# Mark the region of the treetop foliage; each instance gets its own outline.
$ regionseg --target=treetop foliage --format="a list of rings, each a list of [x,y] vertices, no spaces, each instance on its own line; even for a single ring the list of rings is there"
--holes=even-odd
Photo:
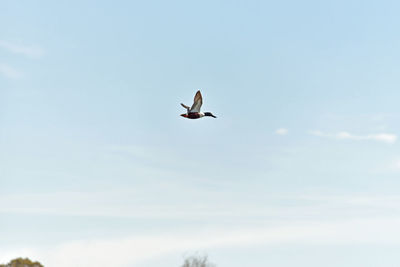
[[[186,258],[182,267],[216,267],[216,265],[208,261],[208,257],[207,256],[203,256],[195,255]]]
[[[12,260],[7,264],[0,264],[0,267],[44,267],[41,263],[37,262],[38,261],[32,262],[30,259],[26,258],[17,258]]]

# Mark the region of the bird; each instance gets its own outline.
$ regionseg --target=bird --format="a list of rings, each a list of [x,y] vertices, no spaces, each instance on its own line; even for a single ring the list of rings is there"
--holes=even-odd
[[[202,96],[200,90],[198,90],[195,95],[193,105],[190,107],[182,103],[181,104],[187,111],[187,113],[181,114],[181,116],[190,119],[197,119],[201,118],[205,116],[213,117],[214,118],[218,118],[210,112],[200,112],[200,109],[202,105]]]

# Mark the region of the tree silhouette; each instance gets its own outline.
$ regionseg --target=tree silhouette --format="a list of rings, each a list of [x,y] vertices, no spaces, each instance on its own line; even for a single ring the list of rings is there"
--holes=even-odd
[[[21,258],[17,258],[12,260],[7,264],[0,264],[0,267],[44,267],[41,263],[37,262],[38,261],[32,262],[30,259],[26,258],[25,259]]]
[[[184,264],[180,267],[216,267],[216,265],[208,261],[208,257],[206,256],[193,255],[193,256],[188,257],[184,260]]]

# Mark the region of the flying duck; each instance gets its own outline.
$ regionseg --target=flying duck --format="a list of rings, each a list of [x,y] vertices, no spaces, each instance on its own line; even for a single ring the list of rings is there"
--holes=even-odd
[[[202,105],[202,96],[200,91],[197,91],[197,92],[194,98],[194,102],[192,106],[190,107],[186,106],[186,105],[181,103],[181,104],[187,111],[187,113],[183,114],[181,114],[181,116],[189,119],[196,119],[201,118],[205,116],[209,116],[215,118],[217,117],[210,112],[200,112],[200,109]]]

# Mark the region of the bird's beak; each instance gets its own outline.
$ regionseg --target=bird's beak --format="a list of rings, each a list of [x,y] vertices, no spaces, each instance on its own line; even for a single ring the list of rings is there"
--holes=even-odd
[[[212,114],[211,116],[214,118],[218,118],[216,116]]]

